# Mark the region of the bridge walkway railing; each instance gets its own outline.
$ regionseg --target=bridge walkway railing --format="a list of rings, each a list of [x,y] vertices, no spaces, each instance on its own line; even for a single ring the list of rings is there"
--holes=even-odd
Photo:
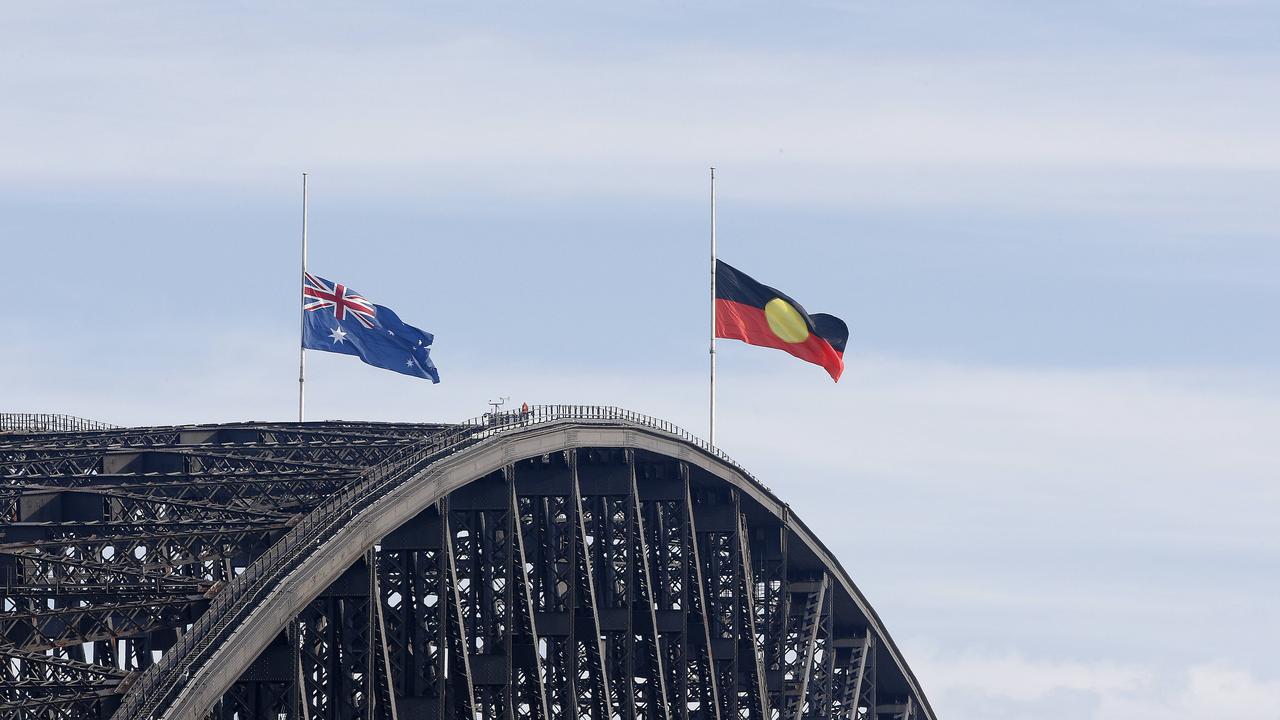
[[[66,432],[77,432],[96,431],[116,429],[117,426],[102,422],[65,414],[49,413],[0,413],[0,433],[10,432],[23,433]]]

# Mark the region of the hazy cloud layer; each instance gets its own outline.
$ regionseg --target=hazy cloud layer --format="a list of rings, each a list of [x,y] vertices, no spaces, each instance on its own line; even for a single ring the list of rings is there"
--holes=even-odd
[[[1280,700],[1280,681],[1267,681],[1240,669],[1217,663],[1197,664],[1164,674],[1146,667],[1094,661],[1032,661],[1014,654],[993,655],[971,652],[945,657],[922,648],[910,649],[915,670],[931,681],[930,691],[941,699],[934,707],[953,717],[1000,719],[1090,717],[1099,720],[1122,720],[1130,718],[1166,718],[1182,720],[1227,716],[1249,720],[1274,720]]]
[[[357,18],[320,13],[320,20],[351,23],[349,36],[311,19],[292,32],[227,35],[221,15],[93,16],[63,25],[66,36],[27,32],[49,17],[11,23],[1,55],[13,70],[0,83],[5,95],[23,97],[0,112],[0,130],[17,141],[0,161],[0,181],[11,183],[176,181],[240,186],[306,166],[347,190],[381,193],[487,187],[509,192],[564,196],[586,193],[680,194],[671,179],[711,162],[729,163],[742,175],[736,192],[753,200],[978,206],[1092,207],[1122,212],[1137,205],[1186,214],[1190,197],[1222,208],[1257,207],[1280,170],[1280,103],[1272,91],[1280,59],[1255,52],[1193,52],[1175,43],[1054,47],[1072,36],[1090,37],[1090,29],[1063,22],[1058,43],[1036,49],[1016,41],[1030,19],[1006,15],[986,47],[896,50],[873,43],[818,41],[809,46],[700,42],[693,36],[658,45],[624,40],[612,51],[569,40],[560,45],[485,17],[415,17],[405,24],[392,15],[374,12]],[[834,14],[832,20],[858,36],[886,18]],[[583,28],[601,27],[617,18],[582,13]],[[243,19],[281,23],[281,15],[261,9]],[[92,22],[93,18],[123,34],[117,38]]]

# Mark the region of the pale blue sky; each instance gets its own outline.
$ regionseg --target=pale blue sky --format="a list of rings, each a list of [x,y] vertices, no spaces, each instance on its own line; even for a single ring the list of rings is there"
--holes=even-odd
[[[1149,3],[659,3],[454,6],[224,3],[199,9],[162,3],[10,5],[0,15],[0,262],[8,288],[0,409],[68,412],[120,423],[289,418],[295,403],[299,172],[312,171],[312,269],[350,285],[436,335],[441,386],[374,370],[348,357],[309,353],[313,416],[449,420],[481,413],[488,398],[625,405],[705,430],[707,164],[719,166],[721,256],[850,326],[849,369],[841,383],[780,353],[722,343],[720,443],[783,496],[840,555],[902,644],[942,718],[1277,717],[1280,568],[1280,331],[1280,95],[1280,8],[1269,2]]]

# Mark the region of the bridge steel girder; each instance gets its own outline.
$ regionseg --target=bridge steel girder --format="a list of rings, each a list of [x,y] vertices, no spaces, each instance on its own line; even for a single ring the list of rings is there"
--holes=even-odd
[[[12,648],[0,701],[25,717],[76,720],[303,720],[479,719],[846,720],[935,717],[916,680],[869,604],[831,554],[776,496],[729,460],[664,427],[594,409],[586,416],[522,419],[498,431],[432,425],[436,435],[378,425],[351,430],[354,442],[386,448],[382,475],[361,470],[340,490],[298,510],[297,485],[172,496],[156,484],[181,492],[178,477],[111,475],[92,505],[126,493],[131,503],[153,501],[141,511],[171,515],[199,539],[159,529],[139,544],[120,541],[120,525],[85,522],[85,497],[67,495],[61,523],[71,534],[29,532],[29,541],[0,545],[0,571],[12,579],[0,613],[0,628],[14,628],[0,649]],[[304,432],[278,423],[269,432],[300,441],[268,462],[297,462],[313,482],[318,467],[343,456],[331,433],[308,460]],[[58,562],[130,588],[117,599],[54,588]],[[266,428],[126,430],[129,443],[150,437],[165,441],[266,436]],[[12,507],[19,516],[48,511],[47,487],[33,476]],[[233,482],[247,471],[240,465],[184,460],[206,483]],[[170,593],[152,596],[177,605],[143,622],[132,617],[149,581]],[[226,530],[191,525],[190,510],[225,501]],[[243,524],[250,518],[275,518],[277,512],[294,519],[262,536]],[[206,458],[248,458],[259,454],[225,442],[208,448]],[[251,483],[275,482],[275,469],[255,465]],[[103,546],[129,547],[130,558],[103,557]],[[184,585],[208,590],[183,600],[170,592]],[[67,454],[81,458],[86,444],[63,439]],[[32,626],[57,642],[34,645]],[[206,452],[203,446],[179,446],[181,456]],[[31,438],[22,438],[22,460],[31,456]],[[68,680],[61,689],[49,686],[55,674]],[[59,618],[94,617],[60,626]]]
[[[317,423],[268,425],[250,424],[95,430],[90,432],[0,433],[0,664],[0,717],[103,720],[113,714],[128,685],[186,633],[220,587],[232,580],[304,516],[358,480],[367,467],[446,426]]]

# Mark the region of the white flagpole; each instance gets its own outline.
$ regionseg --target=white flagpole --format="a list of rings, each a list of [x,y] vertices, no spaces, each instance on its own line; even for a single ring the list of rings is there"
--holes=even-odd
[[[710,359],[709,427],[709,442],[713,447],[715,443],[715,403],[716,339],[716,205],[715,182],[715,167],[710,167],[711,214],[711,231],[710,235],[711,251],[710,284],[711,317],[710,330],[710,343],[709,347]]]
[[[305,375],[305,349],[302,337],[305,333],[305,311],[301,310],[302,300],[301,291],[299,296],[300,330],[299,383],[298,416],[299,423],[304,420],[304,409],[305,395],[304,391]],[[308,175],[304,172],[302,176],[303,203],[302,222],[302,252],[301,256],[302,274],[299,279],[301,288],[305,290],[305,276],[307,264],[307,231],[308,197],[307,183]]]

